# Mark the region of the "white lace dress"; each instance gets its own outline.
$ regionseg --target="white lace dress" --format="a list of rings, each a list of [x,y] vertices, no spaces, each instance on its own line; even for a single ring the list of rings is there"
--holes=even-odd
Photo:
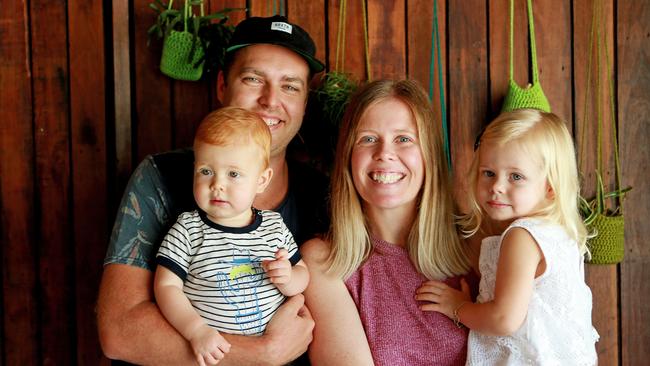
[[[535,219],[524,218],[514,221],[502,235],[485,238],[481,246],[479,266],[482,275],[479,287],[478,303],[493,300],[496,277],[496,269],[503,235],[513,227],[521,227],[528,231],[537,242],[543,253],[546,260],[546,271],[535,280],[526,318],[520,328],[510,336],[487,336],[472,330],[469,335],[467,365],[595,365],[597,361],[595,343],[599,337],[591,322],[592,298],[591,292],[584,280],[584,263],[576,244],[560,226]]]

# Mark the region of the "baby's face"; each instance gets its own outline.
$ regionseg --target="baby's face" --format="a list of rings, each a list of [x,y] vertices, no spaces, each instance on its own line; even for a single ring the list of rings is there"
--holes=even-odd
[[[262,167],[262,154],[259,147],[252,143],[246,144],[235,144],[224,146],[217,146],[202,142],[196,142],[194,146],[195,159],[194,180],[193,192],[196,203],[207,215],[210,220],[221,225],[233,227],[241,227],[250,224],[253,217],[251,207],[256,194],[262,192],[269,183],[271,176],[271,169]]]

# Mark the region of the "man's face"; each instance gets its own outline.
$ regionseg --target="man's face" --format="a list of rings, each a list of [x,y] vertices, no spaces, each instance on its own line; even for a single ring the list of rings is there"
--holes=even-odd
[[[300,128],[305,111],[308,93],[309,81],[309,69],[306,61],[296,53],[282,46],[266,44],[257,44],[238,49],[225,81],[221,72],[218,79],[218,87],[223,105],[240,107],[256,113],[264,120],[271,130],[272,135],[271,156],[284,156],[287,146]]]

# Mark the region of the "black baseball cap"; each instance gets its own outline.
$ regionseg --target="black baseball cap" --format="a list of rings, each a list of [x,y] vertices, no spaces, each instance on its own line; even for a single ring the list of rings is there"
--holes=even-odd
[[[324,70],[324,64],[315,58],[316,48],[312,39],[306,31],[297,25],[288,22],[287,17],[276,15],[271,17],[254,17],[248,18],[240,22],[236,27],[226,52],[231,52],[253,44],[271,44],[283,46],[297,53],[305,59],[312,73],[316,73]]]

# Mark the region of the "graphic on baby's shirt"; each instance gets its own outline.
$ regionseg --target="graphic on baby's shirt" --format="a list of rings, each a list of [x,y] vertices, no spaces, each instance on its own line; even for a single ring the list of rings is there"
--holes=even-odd
[[[260,258],[251,255],[250,250],[244,250],[234,249],[231,262],[221,262],[229,266],[229,273],[221,272],[216,274],[220,291],[225,300],[236,309],[235,320],[243,334],[258,334],[263,331],[262,322],[262,312],[260,309],[258,289],[264,278],[264,271],[262,267]]]

